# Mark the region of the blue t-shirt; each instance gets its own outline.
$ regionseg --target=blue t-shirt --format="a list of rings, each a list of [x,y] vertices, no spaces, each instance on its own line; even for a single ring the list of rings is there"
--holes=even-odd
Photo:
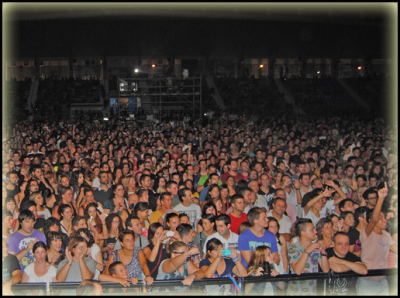
[[[271,248],[271,252],[273,253],[278,252],[275,235],[269,231],[265,229],[264,235],[262,237],[258,237],[250,230],[252,229],[247,229],[239,235],[238,244],[239,242],[238,250],[241,251],[246,251],[250,250],[252,253],[257,246],[263,246],[263,245]],[[242,264],[247,268],[248,264],[247,264],[242,255]]]
[[[18,231],[10,235],[7,240],[7,244],[9,245],[9,252],[14,252],[12,253],[18,254],[22,250],[26,248],[29,242],[34,241],[36,237],[38,241],[43,241],[46,245],[46,239],[43,233],[39,231],[34,229],[31,235],[27,236],[22,234]],[[23,273],[24,268],[31,263],[33,263],[35,260],[32,250],[31,250],[19,261],[21,273]]]

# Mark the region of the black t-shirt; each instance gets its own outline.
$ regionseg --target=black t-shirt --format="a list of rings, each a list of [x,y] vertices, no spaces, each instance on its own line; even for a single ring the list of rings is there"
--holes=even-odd
[[[38,230],[43,233],[44,233],[44,229],[45,219],[43,218],[37,218],[34,226],[34,229]]]
[[[62,235],[62,249],[65,253],[66,247],[68,247],[70,240],[70,239],[67,234],[63,233],[61,233]]]
[[[257,161],[257,159],[255,159],[250,166],[251,169],[254,169],[255,165],[260,161]],[[267,165],[267,163],[265,159],[264,158],[261,162],[263,168],[266,169]]]
[[[332,278],[330,282],[332,286],[330,287],[331,291],[330,295],[342,295],[340,296],[356,295],[356,289],[357,277],[340,277],[340,275]],[[336,255],[333,248],[328,248],[326,251],[328,260],[334,256],[341,259],[352,262],[361,262],[361,258],[350,252],[348,252],[344,258],[341,258]]]
[[[263,196],[266,195],[274,194],[276,193],[276,189],[275,189],[270,186],[269,187],[269,192],[267,194],[261,190],[261,188],[259,189],[258,194],[263,195]]]
[[[4,260],[2,263],[2,283],[4,284],[12,278],[12,273],[17,270],[21,270],[19,263],[19,262],[16,256],[11,254],[8,254],[4,259]]]
[[[350,252],[348,252],[344,258],[342,258],[336,255],[333,248],[330,248],[326,249],[326,251],[328,260],[332,257],[334,256],[340,259],[341,259],[352,262],[361,262],[361,258],[356,255]]]
[[[9,190],[11,189],[6,188],[7,192],[7,196],[10,196],[14,198],[15,195],[21,192],[21,190],[19,186],[15,186],[14,190]]]
[[[357,229],[352,227],[346,234],[349,236],[350,244],[348,245],[354,245],[357,243],[357,239],[360,245],[358,246],[361,246],[360,239],[360,233]]]
[[[161,262],[167,258],[166,251],[166,247],[165,249],[164,244],[161,244],[155,260],[154,262],[147,260],[147,264],[153,278],[156,279],[158,272],[159,264],[160,266]],[[151,242],[147,247],[151,250],[155,247],[154,246]]]
[[[316,152],[319,154],[320,149],[321,147],[317,145],[316,147],[310,146],[308,146],[305,150],[305,151],[309,151]]]
[[[43,192],[43,190],[47,188],[45,184],[41,181],[39,181],[39,190],[42,194]],[[47,178],[44,178],[47,184],[50,185],[50,183]],[[50,186],[52,188],[48,189],[54,193],[54,189]]]

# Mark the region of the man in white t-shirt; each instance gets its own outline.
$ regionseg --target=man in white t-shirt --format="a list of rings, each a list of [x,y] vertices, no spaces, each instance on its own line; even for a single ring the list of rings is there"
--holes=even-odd
[[[267,216],[271,216],[275,218],[279,223],[280,228],[279,230],[279,234],[283,236],[286,240],[286,241],[290,241],[290,232],[292,225],[292,220],[286,215],[284,213],[286,209],[287,204],[285,200],[279,197],[276,198],[272,200],[272,210],[270,210],[267,214]]]
[[[215,221],[215,225],[217,230],[217,232],[207,237],[203,247],[203,255],[202,259],[205,259],[207,250],[206,251],[207,242],[212,239],[215,238],[220,240],[224,248],[227,249],[228,247],[232,247],[237,248],[238,246],[238,235],[235,233],[230,231],[231,222],[231,218],[227,215],[226,214],[222,214],[217,217]]]
[[[191,190],[187,188],[181,188],[178,192],[178,198],[182,202],[174,207],[173,206],[173,210],[179,212],[179,214],[183,214],[182,213],[186,214],[189,218],[190,223],[195,231],[196,231],[197,227],[197,223],[201,218],[201,210],[200,208],[197,204],[193,203],[194,198]]]

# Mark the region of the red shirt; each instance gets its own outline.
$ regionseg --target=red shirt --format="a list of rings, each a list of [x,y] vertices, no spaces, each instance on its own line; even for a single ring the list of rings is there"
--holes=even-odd
[[[233,176],[229,173],[229,171],[227,172],[222,175],[221,174],[220,180],[221,178],[222,183],[225,183],[225,180],[230,176],[232,176],[234,178],[236,183],[240,180],[245,180],[243,175],[240,173],[239,173],[235,176]]]
[[[232,215],[232,213],[229,213],[228,215],[231,219],[231,223],[230,230],[235,233],[238,234],[239,234],[239,227],[242,222],[248,221],[247,218],[247,214],[243,212],[242,213],[240,218],[239,216],[239,218]]]
[[[176,154],[176,155],[172,153],[171,154],[170,156],[172,157],[170,158],[175,160],[181,157],[181,155],[180,154]]]

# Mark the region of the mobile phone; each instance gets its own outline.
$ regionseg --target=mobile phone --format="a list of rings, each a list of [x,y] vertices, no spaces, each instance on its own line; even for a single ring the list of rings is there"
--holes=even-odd
[[[232,254],[232,253],[231,249],[222,249],[221,252],[222,250],[222,254],[223,258],[224,256],[228,256]]]
[[[378,188],[378,190],[386,188],[385,187],[385,182],[380,182],[377,188]]]
[[[290,182],[293,183],[295,182],[295,179],[290,179]]]
[[[173,237],[174,236],[174,232],[173,231],[169,231],[166,233],[166,237]]]

